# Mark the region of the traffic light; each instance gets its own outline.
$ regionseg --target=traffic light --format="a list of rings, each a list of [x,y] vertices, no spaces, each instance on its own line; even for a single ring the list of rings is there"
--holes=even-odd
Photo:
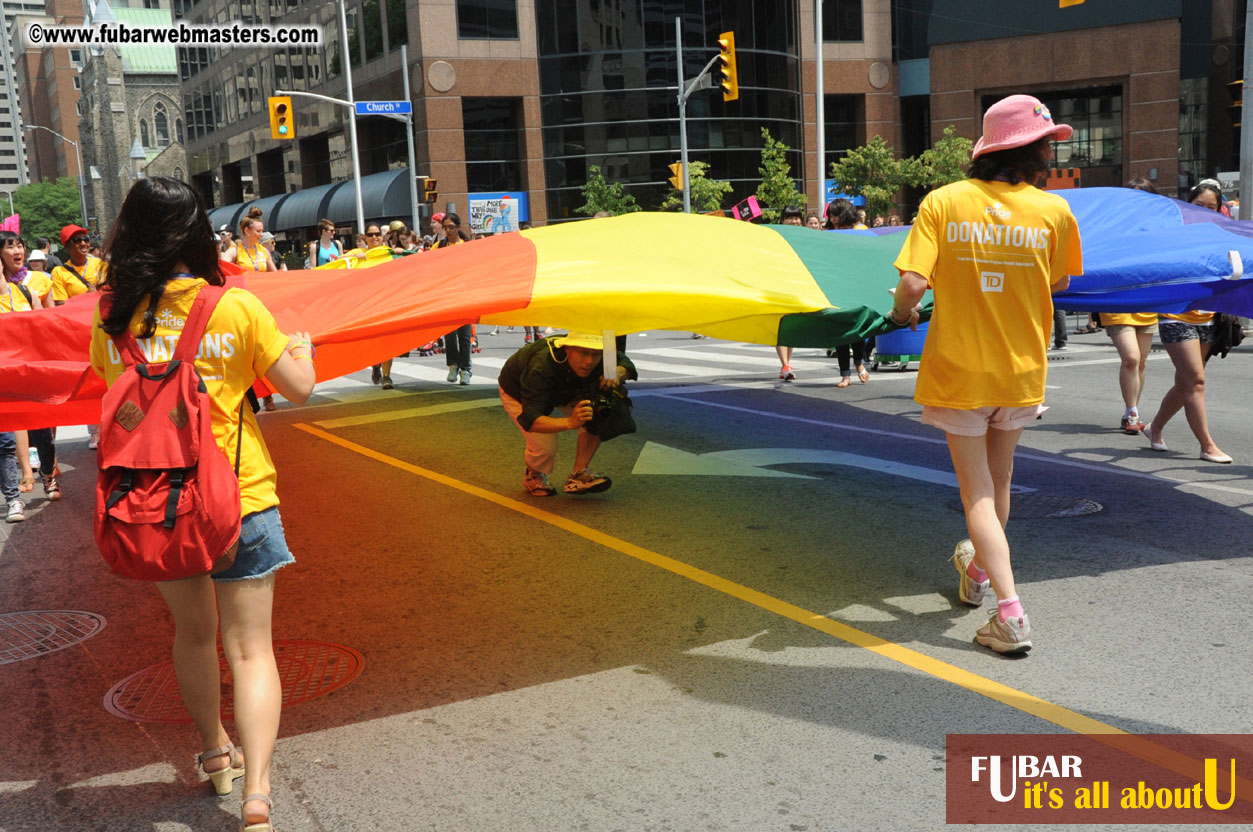
[[[295,139],[294,118],[290,96],[273,96],[268,98],[268,104],[270,120],[271,138],[279,140]]]
[[[668,165],[673,175],[669,177],[669,181],[673,188],[677,190],[684,190],[684,177],[683,164],[679,162]]]
[[[427,204],[435,204],[438,199],[438,184],[436,179],[425,178],[423,181],[424,202]]]
[[[735,41],[733,32],[724,32],[719,37],[720,54],[719,61],[722,78],[721,83],[724,101],[730,101],[738,99],[738,77],[735,53]]]
[[[1233,102],[1227,109],[1232,119],[1233,127],[1240,127],[1242,119],[1242,104],[1243,80],[1237,80],[1226,84],[1228,90],[1232,98]]]

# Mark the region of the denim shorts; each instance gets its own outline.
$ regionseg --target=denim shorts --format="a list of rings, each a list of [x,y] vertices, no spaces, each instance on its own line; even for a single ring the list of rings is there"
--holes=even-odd
[[[228,569],[211,577],[215,581],[233,581],[263,578],[296,561],[288,549],[278,508],[274,506],[242,517],[238,550],[233,565]]]
[[[1166,343],[1179,343],[1191,340],[1198,340],[1203,344],[1212,344],[1215,339],[1215,333],[1214,326],[1210,323],[1200,325],[1176,320],[1162,320],[1159,327],[1161,342]]]

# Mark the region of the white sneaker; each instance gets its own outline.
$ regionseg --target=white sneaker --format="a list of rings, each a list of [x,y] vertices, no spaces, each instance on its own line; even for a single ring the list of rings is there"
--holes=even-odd
[[[455,365],[449,367],[447,378],[447,381],[451,383],[457,383],[459,375],[459,368]]]
[[[960,575],[959,590],[959,599],[965,604],[976,607],[981,605],[986,591],[990,585],[990,581],[976,581],[967,574],[967,570],[975,555],[975,550],[972,543],[969,539],[964,539],[957,544],[952,557],[953,562]]]
[[[15,523],[24,521],[26,517],[24,513],[24,503],[19,500],[15,499],[8,502],[8,506],[5,520],[9,523]]]

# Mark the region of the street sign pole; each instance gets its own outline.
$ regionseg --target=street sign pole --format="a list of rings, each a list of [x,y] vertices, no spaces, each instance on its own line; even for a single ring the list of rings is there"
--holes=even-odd
[[[416,180],[416,161],[414,141],[413,118],[412,110],[406,119],[406,134],[408,149],[410,198],[412,215],[411,219],[410,230],[417,232],[420,220]],[[412,93],[409,84],[409,70],[407,58],[407,45],[401,45],[402,77],[406,98],[411,100]]]
[[[348,126],[349,126],[352,162],[355,190],[355,199],[358,224],[358,233],[364,235],[366,226],[364,218],[355,105],[351,68],[352,60],[350,49],[346,17],[346,0],[338,0],[343,52],[343,64],[346,82],[347,100],[350,107]]]
[[[815,0],[815,21],[816,35],[815,39],[817,56],[816,63],[816,98],[815,107],[816,125],[817,178],[819,197],[819,212],[825,212],[826,179],[825,166],[825,88],[824,73],[823,0]],[[822,220],[825,222],[825,213]]]
[[[678,98],[680,121],[681,158],[683,182],[683,211],[688,214],[691,210],[687,136],[686,129],[686,103],[687,97],[684,85],[684,78],[681,16],[676,16],[676,35]]]

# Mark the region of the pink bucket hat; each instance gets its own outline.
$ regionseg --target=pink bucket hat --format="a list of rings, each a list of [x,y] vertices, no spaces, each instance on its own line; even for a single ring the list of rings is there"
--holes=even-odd
[[[1069,125],[1055,124],[1048,108],[1032,95],[1012,95],[997,102],[985,113],[983,121],[983,134],[974,147],[971,159],[976,159],[983,154],[1028,145],[1046,136],[1051,136],[1057,140],[1064,140],[1070,137],[1073,131]]]

